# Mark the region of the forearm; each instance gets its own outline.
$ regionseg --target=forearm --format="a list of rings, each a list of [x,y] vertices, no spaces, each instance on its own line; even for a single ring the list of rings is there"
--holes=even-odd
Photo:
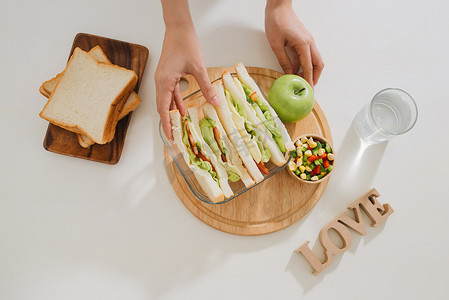
[[[188,0],[161,0],[162,5],[164,22],[167,30],[172,29],[181,28],[185,29],[194,28],[192,19],[190,13]]]
[[[291,7],[292,5],[292,0],[267,0],[266,7],[266,13],[281,6],[287,6]]]

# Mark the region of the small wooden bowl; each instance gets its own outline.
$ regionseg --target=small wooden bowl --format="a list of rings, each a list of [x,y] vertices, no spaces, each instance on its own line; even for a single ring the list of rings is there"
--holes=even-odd
[[[296,148],[296,142],[302,138],[302,137],[306,137],[308,138],[312,137],[315,140],[317,140],[324,144],[328,143],[330,146],[332,150],[332,154],[334,154],[334,159],[331,164],[335,169],[335,152],[333,146],[328,140],[323,137],[319,135],[313,134],[304,134],[294,140],[293,142]],[[330,176],[334,169],[320,179],[316,181],[306,180],[302,179],[293,172],[295,171],[291,171],[289,167],[287,165],[287,170],[291,176],[295,178],[298,181],[302,183],[311,184],[317,184],[328,178]]]

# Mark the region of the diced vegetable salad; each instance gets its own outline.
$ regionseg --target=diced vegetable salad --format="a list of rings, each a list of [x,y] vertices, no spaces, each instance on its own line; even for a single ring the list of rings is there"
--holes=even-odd
[[[289,169],[302,179],[306,181],[316,181],[322,178],[334,169],[333,168],[334,154],[329,144],[321,142],[318,140],[311,137],[303,137],[296,142],[296,150],[290,151],[292,158],[288,165]]]

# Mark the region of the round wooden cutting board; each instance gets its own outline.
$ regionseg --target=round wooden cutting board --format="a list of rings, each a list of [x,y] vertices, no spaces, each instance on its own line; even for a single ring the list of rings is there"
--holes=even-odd
[[[187,208],[200,220],[216,229],[233,234],[248,236],[266,234],[282,229],[298,221],[310,211],[320,198],[328,183],[329,178],[318,184],[306,184],[298,182],[288,174],[287,168],[283,170],[269,179],[228,202],[221,204],[208,204],[198,199],[191,191],[174,162],[168,151],[164,147],[165,165],[170,181],[177,195]],[[315,100],[313,111],[305,118],[296,123],[285,124],[287,129],[293,139],[303,134],[312,133],[322,135],[332,143],[332,138],[329,126],[323,112]],[[275,79],[282,75],[276,71],[255,67],[247,67],[249,73],[266,95]],[[234,73],[234,68],[228,67],[207,68],[211,81],[221,77],[222,73],[227,70]],[[187,89],[182,93],[184,97],[198,90],[198,85],[191,75],[184,77],[189,84]]]

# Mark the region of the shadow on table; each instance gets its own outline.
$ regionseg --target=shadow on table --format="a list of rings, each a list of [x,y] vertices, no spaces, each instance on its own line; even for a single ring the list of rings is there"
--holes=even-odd
[[[372,186],[372,182],[388,142],[369,146],[362,143],[356,134],[353,126],[350,126],[341,146],[336,152],[335,170],[333,172],[332,177],[327,188],[332,192],[332,198],[339,199],[348,199],[343,203],[340,201],[329,201],[326,208],[330,211],[335,211],[335,217],[340,212],[346,210],[346,206],[368,191]],[[332,264],[316,276],[312,274],[313,270],[306,259],[299,253],[293,252],[285,269],[292,274],[303,287],[305,294],[312,289],[328,274],[332,273],[337,268],[341,261],[342,255],[336,255]],[[351,230],[352,242],[348,252],[355,253],[362,238],[366,244],[372,240],[383,230],[385,223],[375,228],[370,227],[371,221],[362,213],[363,220],[368,233],[364,237]],[[309,245],[314,253],[322,262],[324,259],[323,249],[317,237],[315,243]]]
[[[377,172],[378,167],[388,142],[372,145],[367,145],[361,142],[356,133],[353,126],[350,126],[344,139],[340,147],[336,152],[336,158],[334,174],[332,174],[332,178],[329,183],[328,189],[332,191],[334,198],[343,199],[347,199],[346,204],[350,204],[373,187],[372,182]],[[334,200],[333,205],[338,205],[337,210],[341,209],[342,203]]]

